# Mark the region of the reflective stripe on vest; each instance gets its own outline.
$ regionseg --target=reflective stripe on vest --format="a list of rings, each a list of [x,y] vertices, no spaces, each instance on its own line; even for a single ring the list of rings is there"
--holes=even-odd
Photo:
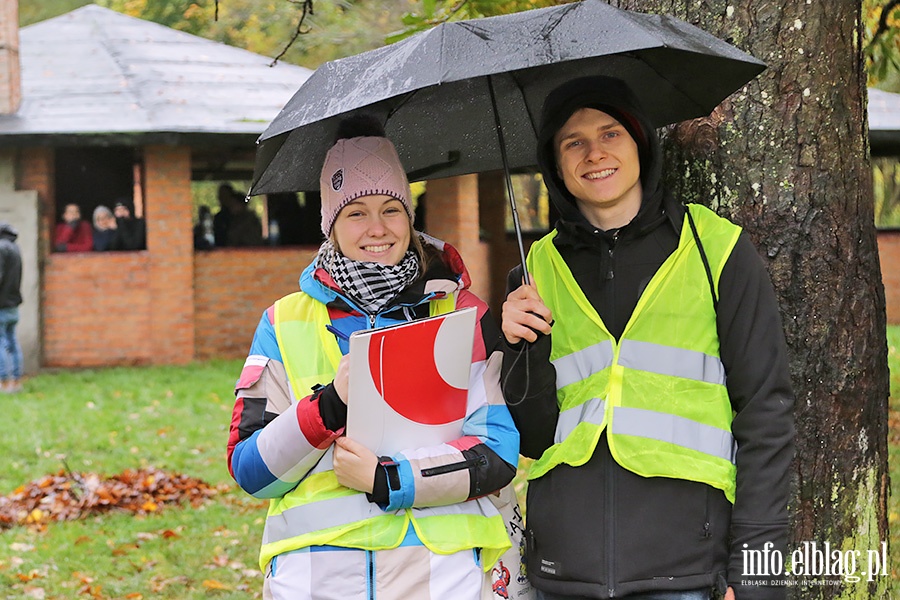
[[[332,449],[328,448],[316,467],[287,495],[270,501],[259,564],[263,570],[273,556],[292,550],[315,545],[330,545],[371,550],[378,550],[396,547],[402,542],[411,523],[423,544],[436,553],[447,554],[470,548],[482,548],[483,567],[488,571],[510,544],[502,517],[489,501],[471,500],[444,507],[408,509],[387,513],[366,499],[366,495],[338,484],[332,465]],[[330,323],[326,306],[299,291],[275,303],[275,332],[290,383],[297,396],[304,396],[313,385],[327,383],[333,380],[341,354],[334,337],[325,327]],[[441,314],[455,310],[456,295],[429,302],[429,315]]]
[[[611,366],[613,358],[613,346],[610,341],[606,340],[559,358],[552,362],[556,370],[557,384],[558,389],[578,381],[585,379],[591,375]]]
[[[734,440],[729,432],[675,415],[653,411],[631,408],[617,407],[613,409],[614,415],[611,426],[612,433],[649,438],[687,448],[726,460],[733,463],[735,451]]]
[[[554,443],[560,443],[568,437],[579,423],[587,423],[597,425],[603,425],[606,404],[601,398],[593,398],[589,401],[569,409],[560,412],[554,438]]]
[[[639,409],[620,407],[614,407],[611,431],[615,434],[629,435],[648,438],[681,446],[733,462],[736,449],[732,435],[726,431],[674,415]],[[606,404],[602,399],[594,398],[585,403],[560,413],[554,438],[554,443],[560,443],[568,437],[579,423],[587,423],[602,426],[604,421]]]
[[[377,505],[369,502],[363,494],[352,494],[311,503],[284,510],[275,518],[267,518],[263,539],[263,544],[273,543],[297,536],[306,535],[325,529],[344,525],[350,522],[359,521],[384,515]]]
[[[735,445],[730,429],[732,414],[725,384],[725,369],[719,357],[716,318],[705,270],[686,217],[678,247],[664,262],[645,288],[618,342],[610,334],[553,245],[555,231],[533,245],[527,261],[543,299],[557,318],[552,339],[551,361],[556,369],[560,413],[553,444],[530,468],[529,479],[538,478],[560,463],[578,466],[588,461],[606,427],[611,454],[624,467],[642,476],[661,476],[699,481],[720,489],[733,502]],[[715,285],[740,233],[741,229],[701,206],[689,205],[708,258]]]
[[[719,358],[695,351],[632,340],[621,340],[618,364],[628,368],[722,385],[725,385],[725,369]]]
[[[263,538],[263,544],[273,543],[297,536],[309,535],[327,529],[342,526],[351,522],[360,522],[385,516],[384,512],[376,505],[368,501],[364,494],[354,494],[320,501],[286,510],[279,514],[279,518],[267,520]],[[487,516],[492,517],[500,513],[489,500],[483,498],[445,506],[409,509],[414,519],[453,515]],[[405,519],[405,510],[398,510],[387,518],[397,516]]]

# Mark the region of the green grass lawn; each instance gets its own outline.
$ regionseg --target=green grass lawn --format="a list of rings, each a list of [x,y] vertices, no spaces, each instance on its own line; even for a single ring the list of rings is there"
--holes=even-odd
[[[193,476],[226,489],[202,507],[164,506],[150,515],[115,513],[76,521],[48,523],[43,529],[21,526],[0,531],[0,599],[40,598],[51,600],[77,598],[139,600],[243,599],[261,597],[262,578],[256,563],[266,504],[252,499],[235,487],[226,470],[224,455],[233,400],[232,385],[240,371],[241,361],[215,361],[179,367],[155,367],[46,372],[27,381],[24,394],[0,397],[0,413],[4,417],[2,455],[0,462],[0,496],[8,495],[21,485],[64,468],[107,476],[146,466]],[[900,565],[900,326],[888,328],[889,361],[891,368],[891,429],[889,437],[891,485],[890,509],[892,566]],[[895,596],[900,598],[900,586],[896,582]]]
[[[256,562],[266,505],[237,490],[227,472],[224,456],[233,401],[232,386],[240,371],[242,361],[215,361],[181,367],[123,368],[45,373],[26,381],[24,394],[0,397],[3,419],[3,458],[0,462],[0,495],[7,495],[20,485],[65,468],[107,476],[147,466],[200,478],[211,484],[230,486],[203,507],[162,506],[150,515],[109,514],[78,521],[49,523],[43,531],[27,527],[17,527],[0,532],[0,598],[91,599],[126,599],[261,598],[262,578]]]
[[[890,561],[892,566],[893,582],[893,592],[892,597],[900,598],[900,581],[897,576],[900,565],[900,326],[889,326],[887,331],[888,345],[888,358],[890,369],[890,393],[888,447],[889,451],[890,495],[888,508],[890,532]]]

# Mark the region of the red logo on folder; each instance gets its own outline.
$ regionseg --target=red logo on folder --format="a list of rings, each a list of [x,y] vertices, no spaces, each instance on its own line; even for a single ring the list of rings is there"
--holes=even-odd
[[[447,382],[441,374],[435,349],[441,347],[436,342],[444,320],[434,320],[403,331],[402,335],[379,333],[372,335],[368,349],[368,362],[372,380],[378,392],[389,406],[399,414],[415,422],[431,425],[440,425],[456,421],[465,417],[467,390],[456,387]]]
[[[467,408],[477,311],[474,306],[439,315],[383,328],[355,332],[350,339],[349,390],[346,436],[363,444],[378,455],[392,455],[449,442],[461,436]]]

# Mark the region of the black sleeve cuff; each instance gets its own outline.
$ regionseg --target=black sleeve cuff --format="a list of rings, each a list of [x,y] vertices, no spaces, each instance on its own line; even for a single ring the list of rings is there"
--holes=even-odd
[[[380,464],[376,469],[373,487],[373,491],[371,494],[367,493],[366,495],[369,502],[373,502],[383,507],[388,505],[389,501],[389,496],[386,471]]]
[[[389,505],[390,501],[389,492],[389,488],[396,490],[400,489],[400,485],[399,474],[397,468],[397,463],[390,457],[384,456],[379,458],[379,464],[375,472],[375,477],[373,485],[373,492],[366,494],[368,501],[377,504],[383,508]]]
[[[347,407],[341,400],[333,384],[329,384],[321,388],[313,395],[312,399],[318,398],[320,415],[326,428],[332,431],[337,431],[346,426],[347,412]]]

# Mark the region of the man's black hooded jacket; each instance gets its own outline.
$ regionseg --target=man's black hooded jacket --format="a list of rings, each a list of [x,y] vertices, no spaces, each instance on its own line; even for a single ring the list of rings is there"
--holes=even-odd
[[[527,502],[528,576],[537,587],[553,593],[591,598],[606,598],[651,591],[724,588],[725,581],[735,589],[738,600],[785,598],[785,588],[742,585],[743,550],[760,550],[771,541],[784,557],[788,525],[789,465],[793,455],[793,401],[786,350],[776,298],[763,263],[747,235],[742,233],[721,274],[718,292],[717,324],[729,395],[735,414],[732,429],[738,446],[736,503],[733,508],[721,491],[701,483],[665,478],[643,478],[621,467],[612,458],[604,433],[591,459],[581,467],[559,466],[529,484]],[[539,162],[551,199],[561,215],[553,243],[612,335],[619,339],[645,286],[677,245],[687,209],[663,188],[661,153],[657,136],[628,90],[595,80],[582,80],[547,99],[541,128]],[[639,145],[643,201],[637,217],[616,231],[602,231],[588,223],[558,176],[551,137],[577,108],[595,108],[618,118]],[[533,344],[506,347],[503,368],[504,393],[521,435],[521,454],[537,459],[552,444],[558,415],[554,368],[549,361],[552,333]],[[522,281],[520,267],[509,274],[510,291]]]

